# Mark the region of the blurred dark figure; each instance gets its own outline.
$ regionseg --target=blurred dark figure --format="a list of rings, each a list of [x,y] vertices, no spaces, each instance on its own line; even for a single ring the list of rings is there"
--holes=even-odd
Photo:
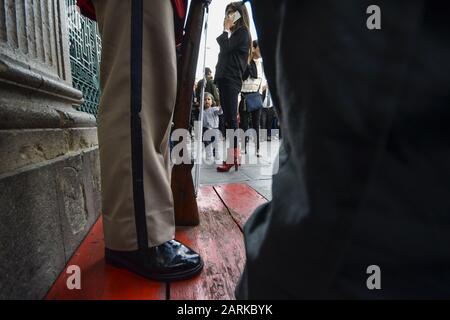
[[[237,291],[237,298],[263,299],[270,298],[361,298],[380,299],[403,298],[450,298],[450,21],[447,16],[448,5],[437,1],[401,0],[377,1],[381,9],[382,30],[369,30],[366,26],[366,10],[372,1],[358,0],[338,1],[330,0],[308,1],[281,0],[277,1],[259,0],[254,2],[254,12],[266,74],[283,129],[283,146],[280,152],[280,168],[273,180],[273,201],[259,208],[245,226],[247,265]],[[367,268],[372,265],[380,266],[381,273],[381,290],[369,290]]]

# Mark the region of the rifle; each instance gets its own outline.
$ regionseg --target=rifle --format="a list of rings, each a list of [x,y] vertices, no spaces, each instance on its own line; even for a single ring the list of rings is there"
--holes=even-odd
[[[188,130],[191,113],[193,86],[195,80],[195,76],[202,32],[205,13],[211,0],[192,0],[186,25],[186,31],[182,41],[181,52],[181,57],[178,64],[178,83],[176,103],[173,118],[174,125],[172,130],[181,129]],[[172,171],[172,177],[171,184],[174,201],[175,217],[176,226],[194,226],[199,224],[199,215],[192,175],[193,161],[189,163],[183,163],[174,165]]]

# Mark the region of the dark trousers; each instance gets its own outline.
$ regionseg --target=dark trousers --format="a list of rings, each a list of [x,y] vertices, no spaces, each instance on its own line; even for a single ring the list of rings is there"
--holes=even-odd
[[[270,108],[262,108],[261,111],[261,122],[260,120],[261,125],[261,129],[263,129],[267,130],[267,138],[270,138],[271,136],[271,130],[273,127],[273,123],[275,112],[274,108],[272,107]]]
[[[221,132],[222,136],[224,136],[225,138],[226,132],[225,122],[223,114],[222,114],[220,115],[219,116],[219,131]]]
[[[221,104],[223,111],[224,119],[227,129],[231,129],[236,130],[238,127],[237,119],[238,101],[238,97],[242,86],[235,82],[227,79],[221,79],[217,81],[220,94],[220,98]],[[235,137],[233,144],[235,149],[238,146],[237,137]]]
[[[214,143],[216,138],[215,135],[212,135],[210,140],[208,141],[203,140],[205,148],[211,144],[212,143]],[[204,136],[206,131],[209,130],[211,130],[205,127],[203,127],[202,133],[203,131],[202,137]],[[213,148],[213,156],[217,155],[216,154],[216,148]],[[219,129],[210,129],[212,130],[217,130]]]
[[[244,105],[244,99],[241,99],[239,107],[240,119],[240,127],[244,132],[251,128],[256,131],[256,150],[259,151],[260,147],[260,127],[261,109],[256,110],[251,112],[243,111]],[[245,149],[246,151],[249,138],[247,135],[245,138]]]
[[[369,30],[366,26],[366,10],[374,2],[366,0],[273,1],[259,0],[252,6],[267,78],[281,122],[284,137],[279,156],[279,171],[273,176],[272,201],[258,208],[245,225],[244,232],[247,255],[245,271],[237,291],[237,299],[314,299],[318,298],[395,299],[448,299],[450,295],[450,252],[447,245],[450,241],[450,148],[449,144],[450,130],[450,22],[444,2],[411,0],[381,0],[376,3],[381,8],[382,30]],[[382,289],[372,288],[379,278]]]

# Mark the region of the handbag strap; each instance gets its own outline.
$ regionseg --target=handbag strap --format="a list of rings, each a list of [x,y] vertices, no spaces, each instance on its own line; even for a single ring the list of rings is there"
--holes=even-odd
[[[261,79],[260,84],[257,91],[259,94],[262,84],[263,80],[263,76],[264,72],[262,61],[258,62],[260,63],[261,71],[262,69]]]
[[[260,85],[259,86],[257,91],[259,94],[262,84],[263,78],[261,77]]]

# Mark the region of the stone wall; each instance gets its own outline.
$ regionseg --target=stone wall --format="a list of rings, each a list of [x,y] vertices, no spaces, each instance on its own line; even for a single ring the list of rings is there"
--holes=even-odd
[[[82,93],[72,87],[72,83],[68,45],[65,0],[0,0],[0,247],[0,299],[42,299],[52,284],[99,215],[100,209],[100,181],[96,122],[93,116],[73,109],[82,103]]]

